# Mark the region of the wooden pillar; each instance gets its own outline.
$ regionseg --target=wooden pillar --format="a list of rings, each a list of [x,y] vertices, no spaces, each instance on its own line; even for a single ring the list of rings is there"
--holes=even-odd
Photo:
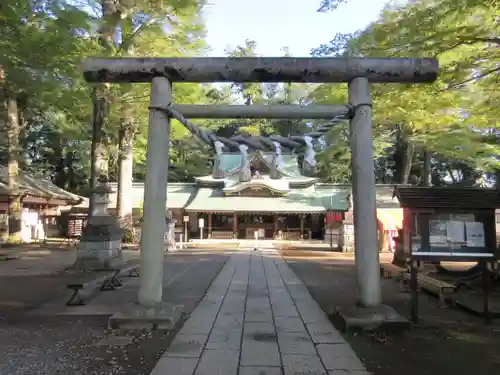
[[[273,235],[275,239],[277,237],[278,229],[279,231],[278,224],[278,215],[276,214],[274,215],[273,230]]]
[[[208,239],[211,239],[212,237],[212,213],[208,213],[207,236]]]
[[[49,213],[50,209],[50,205],[48,204],[46,204],[44,210],[43,210],[41,215],[42,217],[40,218],[41,220],[43,231],[43,241],[45,242],[48,236],[48,233],[47,233],[49,226],[48,218],[47,217]]]
[[[308,240],[312,240],[312,218],[313,214],[307,214],[306,217],[308,222],[307,226],[308,232]]]
[[[303,239],[304,223],[304,215],[301,214],[300,217],[300,239]]]
[[[238,216],[236,212],[233,215],[233,238],[236,239],[238,238]]]

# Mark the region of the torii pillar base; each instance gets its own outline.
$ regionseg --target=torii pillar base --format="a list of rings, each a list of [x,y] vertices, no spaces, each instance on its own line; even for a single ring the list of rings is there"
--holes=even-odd
[[[173,330],[181,318],[183,311],[183,306],[173,304],[165,302],[147,306],[136,303],[130,303],[122,307],[120,311],[109,317],[108,324],[108,328],[113,329],[142,330]]]
[[[338,329],[345,332],[382,331],[403,331],[409,329],[411,324],[405,317],[397,313],[392,307],[383,304],[371,307],[364,307],[357,305],[340,308],[336,311],[332,317],[332,321]]]

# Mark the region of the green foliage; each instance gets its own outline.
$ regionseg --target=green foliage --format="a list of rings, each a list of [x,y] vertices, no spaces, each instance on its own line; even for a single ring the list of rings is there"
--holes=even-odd
[[[113,2],[97,0],[68,1],[54,0],[39,0],[32,2],[7,0],[0,5],[0,55],[1,89],[17,93],[26,123],[19,142],[26,151],[21,167],[53,179],[59,186],[78,192],[87,184],[90,167],[90,142],[93,111],[91,97],[92,87],[85,83],[78,67],[83,58],[94,55],[125,56],[143,55],[148,56],[176,56],[197,55],[205,51],[205,31],[200,12],[203,2],[195,0],[138,0]],[[135,135],[134,156],[136,179],[144,178],[145,152],[147,133],[149,85],[106,85],[105,96],[110,109],[105,119],[103,133],[109,159],[110,176],[112,180],[117,178],[118,162],[118,132],[125,125],[133,128]],[[202,102],[207,88],[199,85],[178,85],[173,89],[176,100],[186,103]],[[175,144],[186,139],[188,134],[180,124],[173,122],[172,137]],[[5,163],[5,156],[0,148],[0,156]],[[190,160],[186,160],[187,165],[193,165]],[[175,146],[172,155],[176,154]]]
[[[433,173],[438,174],[443,157],[457,168],[474,169],[489,172],[500,168],[499,160],[493,156],[500,154],[500,143],[498,139],[498,103],[500,24],[500,2],[493,0],[415,0],[399,6],[388,5],[379,20],[366,28],[351,34],[338,34],[328,43],[313,50],[314,55],[398,57],[414,56],[425,57],[438,57],[441,71],[438,81],[430,85],[378,85],[373,88],[375,152],[379,157],[375,164],[387,166],[389,180],[399,182],[397,169],[405,168],[396,156],[409,147],[415,149],[410,160],[411,175],[421,179],[422,150],[433,151],[432,165],[437,168]],[[337,102],[339,92],[323,84],[311,94],[314,101]],[[321,2],[321,11],[333,10],[347,1],[325,0]],[[342,175],[344,168],[331,159],[328,169],[332,175]],[[447,171],[446,176],[453,180]]]
[[[128,228],[124,228],[124,232],[122,242],[126,244],[130,244],[134,243],[135,237],[134,233],[134,229],[132,228],[126,227]]]
[[[94,41],[77,36],[85,34],[92,26],[86,13],[66,1],[25,1],[5,0],[0,6],[0,68],[2,78],[0,82],[0,100],[10,97],[16,99],[21,120],[19,125],[20,135],[19,143],[26,154],[19,160],[20,166],[57,179],[63,169],[64,160],[69,161],[79,145],[79,140],[85,142],[87,135],[82,120],[88,116],[82,109],[88,107],[88,89],[76,68],[76,64],[92,47]],[[0,130],[6,131],[4,117],[6,113],[0,112]],[[8,155],[2,154],[1,161],[5,163]],[[4,136],[0,144],[0,151],[4,151],[3,147]],[[78,181],[73,181],[76,188]],[[67,187],[65,182],[60,186]],[[83,150],[89,146],[84,144]]]
[[[312,53],[319,56],[437,56],[442,66],[439,81],[430,85],[377,85],[373,87],[374,116],[373,121],[375,169],[378,182],[417,182],[422,179],[424,151],[431,154],[433,183],[473,181],[478,174],[500,171],[499,161],[492,156],[500,154],[498,132],[500,115],[498,62],[500,58],[500,3],[496,0],[416,0],[397,6],[388,6],[377,22],[352,34],[335,34],[330,43],[319,46]],[[205,28],[201,14],[204,0],[123,0],[119,1],[85,0],[3,0],[0,5],[0,96],[15,95],[21,116],[20,146],[24,151],[19,164],[32,172],[50,177],[60,186],[73,191],[80,191],[88,182],[90,166],[90,147],[93,106],[91,95],[92,89],[83,79],[78,67],[81,60],[89,56],[198,56],[206,53]],[[230,85],[175,84],[174,93],[176,103],[216,104],[220,103],[271,104],[343,104],[347,102],[346,85],[331,85],[235,83]],[[118,179],[119,133],[125,126],[133,131],[134,179],[143,180],[145,172],[148,117],[149,85],[131,84],[102,86],[109,109],[104,124],[104,142],[107,148],[110,180]],[[179,122],[172,121],[170,159],[164,162],[169,171],[169,181],[192,181],[197,176],[210,173],[214,152],[194,138]],[[319,176],[323,181],[344,183],[350,180],[349,130],[347,124],[340,124],[331,131],[318,151]],[[239,134],[293,135],[307,132],[322,123],[284,120],[224,121],[196,121],[201,126],[227,137]],[[226,52],[230,56],[256,56],[256,42],[248,40]],[[321,0],[318,11],[333,11],[349,0]],[[6,153],[2,147],[6,137],[0,137],[0,160],[5,163]],[[0,106],[0,131],[4,125],[4,114]]]

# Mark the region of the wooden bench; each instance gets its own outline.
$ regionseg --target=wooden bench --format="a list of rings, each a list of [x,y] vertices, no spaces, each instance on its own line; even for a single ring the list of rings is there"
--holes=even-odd
[[[73,292],[66,305],[69,306],[80,306],[85,305],[85,300],[89,300],[93,296],[99,291],[109,291],[117,289],[123,285],[119,278],[120,274],[125,274],[129,277],[139,277],[139,272],[136,265],[124,268],[117,268],[92,281],[82,282],[84,281],[68,283],[67,288]]]
[[[406,270],[401,267],[398,266],[391,263],[382,263],[384,264],[380,264],[380,277],[387,278],[391,278],[395,276],[400,277],[402,273],[406,272]]]
[[[457,290],[456,286],[448,283],[428,276],[423,274],[418,274],[417,276],[418,286],[421,287],[431,293],[437,295],[442,303],[446,303],[446,297],[451,294],[454,294]],[[408,281],[412,278],[410,273],[403,273],[404,280]]]
[[[138,270],[136,266],[131,266],[133,267],[129,267],[124,270],[124,273],[128,272],[128,277],[139,277],[140,275]]]

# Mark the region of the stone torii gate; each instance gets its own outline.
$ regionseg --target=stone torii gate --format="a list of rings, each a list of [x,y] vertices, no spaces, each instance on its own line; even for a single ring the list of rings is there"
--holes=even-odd
[[[436,59],[382,58],[291,58],[287,57],[269,58],[246,57],[230,58],[90,58],[83,63],[84,78],[89,82],[127,83],[140,82],[152,82],[151,88],[146,178],[144,196],[144,220],[141,242],[141,275],[138,302],[145,307],[162,303],[162,291],[165,221],[166,213],[166,191],[170,134],[170,115],[175,111],[187,118],[250,118],[319,119],[345,118],[350,120],[350,132],[351,136],[356,270],[359,289],[359,301],[362,306],[373,308],[381,305],[381,290],[379,274],[379,262],[372,132],[372,107],[370,83],[424,83],[436,81],[439,67]],[[172,82],[210,83],[215,82],[275,82],[348,83],[349,104],[345,106],[313,105],[304,106],[294,105],[268,106],[263,105],[243,106],[217,105],[172,105]]]

